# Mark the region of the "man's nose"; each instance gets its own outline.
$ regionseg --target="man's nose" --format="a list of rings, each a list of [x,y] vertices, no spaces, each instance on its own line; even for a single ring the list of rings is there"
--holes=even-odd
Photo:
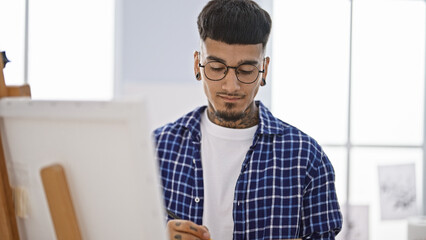
[[[236,70],[237,69],[233,68],[229,67],[225,77],[222,81],[222,89],[227,91],[228,92],[234,92],[240,89],[240,83],[237,77]]]

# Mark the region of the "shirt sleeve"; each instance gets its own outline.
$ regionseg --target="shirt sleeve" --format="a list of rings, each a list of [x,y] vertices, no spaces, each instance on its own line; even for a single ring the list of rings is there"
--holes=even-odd
[[[313,160],[307,170],[307,182],[303,196],[302,219],[303,232],[302,233],[302,238],[308,240],[333,240],[340,231],[342,227],[342,216],[337,198],[335,187],[335,176],[333,166],[323,151],[321,151]]]

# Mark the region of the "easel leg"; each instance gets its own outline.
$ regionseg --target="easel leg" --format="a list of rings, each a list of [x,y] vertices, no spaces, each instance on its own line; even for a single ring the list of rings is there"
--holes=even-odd
[[[4,156],[3,146],[0,137],[0,239],[5,240],[19,240],[18,230],[15,215],[15,211],[13,202],[12,191],[9,182]]]
[[[70,194],[64,170],[61,165],[57,164],[52,166],[46,167],[41,170],[41,176],[47,199],[52,219],[58,240],[81,240],[81,236]]]

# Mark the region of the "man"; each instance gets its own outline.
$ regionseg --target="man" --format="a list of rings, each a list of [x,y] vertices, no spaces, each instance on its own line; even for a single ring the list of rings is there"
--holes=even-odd
[[[156,149],[159,161],[165,204],[167,210],[175,214],[179,219],[168,218],[168,228],[170,239],[214,239],[218,240],[237,239],[333,239],[342,227],[342,219],[336,195],[334,183],[334,170],[329,160],[317,142],[296,128],[274,117],[262,103],[254,100],[260,86],[265,86],[270,58],[263,55],[271,27],[271,17],[252,0],[211,0],[198,16],[198,25],[201,41],[201,52],[194,52],[194,72],[197,80],[202,81],[208,104],[193,111],[174,122],[155,130]]]

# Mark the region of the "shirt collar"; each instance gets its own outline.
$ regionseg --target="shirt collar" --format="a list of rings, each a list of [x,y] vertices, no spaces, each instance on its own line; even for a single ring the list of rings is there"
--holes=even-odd
[[[257,106],[258,104],[259,110],[259,127],[257,133],[260,134],[273,134],[271,135],[279,134],[283,134],[284,132],[284,128],[285,124],[277,118],[273,116],[273,115],[266,106],[264,106],[262,102],[258,101],[256,101]]]
[[[177,121],[176,123],[181,126],[189,130],[193,137],[194,137],[199,140],[201,140],[201,132],[200,127],[201,115],[205,110],[208,106],[202,106],[197,108],[193,111],[187,114],[178,120]]]
[[[256,101],[256,105],[258,105],[259,109],[259,126],[256,133],[259,134],[283,134],[284,131],[283,128],[285,124],[275,117],[272,114],[268,109],[261,101]],[[178,120],[177,124],[182,126],[188,129],[192,134],[198,138],[201,136],[200,123],[201,119],[201,115],[205,110],[208,106],[202,106],[189,113]]]

